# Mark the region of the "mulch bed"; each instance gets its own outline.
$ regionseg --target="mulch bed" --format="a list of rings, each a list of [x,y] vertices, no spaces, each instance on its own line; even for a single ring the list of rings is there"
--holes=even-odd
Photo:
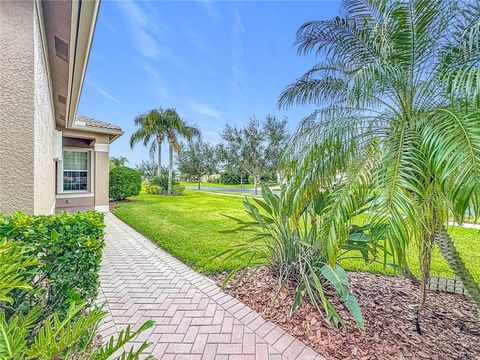
[[[480,320],[474,304],[464,295],[435,292],[429,292],[426,306],[420,318],[422,335],[417,333],[414,318],[418,304],[419,288],[405,277],[392,277],[362,272],[349,272],[350,285],[362,309],[365,320],[365,331],[360,330],[338,300],[331,301],[347,323],[346,327],[338,329],[330,325],[305,301],[291,318],[289,314],[293,298],[294,288],[291,284],[278,295],[278,279],[266,269],[261,269],[247,281],[243,282],[235,290],[227,286],[226,290],[259,313],[265,318],[279,325],[285,330],[329,359],[480,359]],[[227,274],[221,274],[214,278],[220,284]]]

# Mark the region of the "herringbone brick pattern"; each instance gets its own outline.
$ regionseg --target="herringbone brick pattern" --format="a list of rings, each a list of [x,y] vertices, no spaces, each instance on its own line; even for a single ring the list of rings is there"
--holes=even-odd
[[[99,332],[106,338],[114,335],[129,324],[136,328],[149,318],[156,321],[155,327],[137,339],[138,343],[147,339],[154,344],[148,349],[159,359],[324,359],[322,357],[272,323],[264,320],[260,315],[233,297],[223,292],[208,278],[195,272],[178,260],[159,248],[150,241],[111,214],[106,215],[106,246],[103,257],[101,273],[101,287],[98,302],[105,302],[109,314],[100,327]]]

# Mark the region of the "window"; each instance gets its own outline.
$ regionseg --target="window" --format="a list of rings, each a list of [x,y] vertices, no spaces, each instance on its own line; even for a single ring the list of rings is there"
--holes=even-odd
[[[62,191],[89,191],[89,151],[83,150],[63,150],[63,167],[62,171],[63,185]]]

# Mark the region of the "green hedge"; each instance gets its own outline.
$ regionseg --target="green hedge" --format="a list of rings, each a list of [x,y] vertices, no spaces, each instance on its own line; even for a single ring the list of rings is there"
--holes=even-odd
[[[139,195],[141,188],[142,180],[141,176],[139,172],[133,169],[123,166],[119,166],[114,168],[110,171],[110,175],[109,194],[110,198],[114,200],[125,200],[127,197]]]
[[[7,216],[0,215],[0,240],[7,238],[25,243],[31,247],[33,255],[37,255],[41,262],[41,281],[48,282],[48,294],[35,294],[31,297],[30,302],[40,302],[39,296],[47,300],[45,306],[50,309],[64,313],[71,302],[85,302],[90,305],[95,300],[99,283],[99,274],[102,251],[104,244],[104,219],[103,214],[93,211],[72,213],[68,212],[49,216],[31,216],[19,211]],[[25,296],[19,292],[17,296]]]

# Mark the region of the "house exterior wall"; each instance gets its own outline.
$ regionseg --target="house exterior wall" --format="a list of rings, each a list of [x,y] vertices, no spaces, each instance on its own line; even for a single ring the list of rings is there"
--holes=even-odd
[[[42,214],[53,213],[55,206],[55,170],[54,151],[56,122],[54,117],[53,102],[51,95],[51,84],[47,67],[47,59],[43,44],[43,36],[40,22],[37,16],[34,16],[34,75],[35,91],[34,96],[35,100],[34,123],[34,203],[33,213],[37,214]]]
[[[0,138],[0,212],[9,213],[19,209],[30,213],[34,212],[34,119],[35,114],[34,69],[34,1],[0,1]]]
[[[79,194],[70,193],[57,194],[56,199],[56,211],[60,211],[64,209],[74,210],[79,209],[94,209],[106,213],[109,209],[109,135],[74,129],[66,129],[62,127],[58,127],[58,131],[62,131],[63,136],[70,138],[64,140],[64,146],[70,147],[85,148],[92,149],[91,160],[91,170],[93,186],[90,193]],[[91,146],[82,145],[81,139],[88,139],[92,142]]]
[[[95,209],[102,212],[106,212],[109,211],[109,144],[101,143],[96,143],[94,148],[95,150],[94,154],[95,158]]]

